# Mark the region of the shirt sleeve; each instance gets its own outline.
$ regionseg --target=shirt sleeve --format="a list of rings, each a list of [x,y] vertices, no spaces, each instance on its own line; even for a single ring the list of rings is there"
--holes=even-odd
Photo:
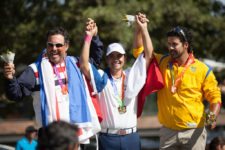
[[[125,94],[125,98],[130,99],[132,99],[136,97],[144,85],[146,80],[146,62],[143,54],[141,54],[136,60],[132,66],[129,71],[129,75],[127,72],[126,87]]]
[[[22,150],[22,147],[20,145],[20,140],[19,140],[16,145],[15,150]]]
[[[27,67],[25,71],[17,78],[18,77],[15,77],[11,80],[6,80],[5,85],[5,90],[7,98],[8,98],[15,101],[23,99],[26,96],[30,96],[33,89],[34,89],[35,85],[35,76],[33,71],[31,67]]]
[[[205,80],[203,84],[204,97],[205,97],[207,101],[209,101],[210,104],[215,103],[221,103],[221,92],[218,86],[218,84],[214,75],[212,71],[210,71],[206,76]]]
[[[90,67],[91,82],[92,86],[93,89],[95,94],[99,93],[103,90],[107,83],[108,78],[107,74],[100,70],[97,70],[94,65],[93,65],[89,63]]]
[[[91,63],[97,68],[99,68],[100,65],[102,60],[103,54],[103,44],[98,35],[96,37],[95,35],[92,39],[90,49],[90,63]]]

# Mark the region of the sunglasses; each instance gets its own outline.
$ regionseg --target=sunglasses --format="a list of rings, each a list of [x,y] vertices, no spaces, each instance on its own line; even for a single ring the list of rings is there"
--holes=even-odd
[[[61,43],[54,43],[48,42],[47,45],[49,47],[54,47],[54,46],[58,48],[62,47],[63,46],[65,45]]]
[[[184,38],[185,41],[187,41],[186,35],[185,34],[183,30],[179,27],[176,27],[172,29],[172,32],[174,32],[180,35]]]

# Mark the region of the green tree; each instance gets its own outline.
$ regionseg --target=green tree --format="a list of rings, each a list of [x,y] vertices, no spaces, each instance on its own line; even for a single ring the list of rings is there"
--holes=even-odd
[[[121,20],[125,14],[135,14],[140,11],[146,13],[150,21],[149,26],[149,30],[156,52],[167,53],[166,46],[166,32],[173,27],[178,25],[190,28],[193,32],[193,42],[194,52],[197,57],[205,57],[225,61],[224,48],[225,38],[225,7],[223,3],[217,0],[187,0],[185,1],[175,0],[116,0],[33,0],[2,0],[0,3],[0,42],[1,48],[0,54],[3,50],[10,49],[16,50],[15,64],[18,72],[22,71],[24,67],[34,61],[38,55],[46,45],[46,32],[51,28],[55,26],[63,26],[69,31],[71,40],[69,54],[75,55],[79,55],[83,41],[84,27],[85,20],[89,17],[95,19],[99,27],[99,34],[106,47],[110,42],[121,42],[128,51],[128,62],[135,61],[131,53],[133,38],[133,27],[127,27],[126,23]],[[1,99],[5,99],[3,90],[1,85],[0,92]],[[0,78],[0,84],[3,84],[3,77],[1,73]]]

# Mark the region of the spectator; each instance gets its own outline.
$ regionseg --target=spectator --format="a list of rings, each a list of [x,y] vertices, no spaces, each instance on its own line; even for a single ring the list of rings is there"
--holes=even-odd
[[[37,137],[37,129],[34,128],[34,126],[28,126],[25,131],[25,136],[17,142],[16,146],[16,150],[36,150],[37,146],[36,135]]]
[[[78,142],[78,138],[77,133],[78,135],[78,129],[76,125],[70,124],[64,121],[55,121],[51,123],[46,127],[44,127],[39,130],[38,145],[38,150],[78,150],[78,146],[79,146]]]
[[[209,150],[225,150],[225,139],[222,137],[216,137],[214,138],[213,138],[209,145]]]

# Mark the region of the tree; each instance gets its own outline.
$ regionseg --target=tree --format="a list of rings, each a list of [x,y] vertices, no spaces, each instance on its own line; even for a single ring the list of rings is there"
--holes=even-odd
[[[71,47],[68,52],[73,55],[79,55],[83,40],[84,34],[83,29],[86,18],[90,17],[96,20],[99,27],[99,34],[105,45],[105,49],[110,42],[122,42],[128,53],[128,62],[135,61],[131,53],[133,38],[133,27],[127,27],[126,23],[121,20],[125,14],[135,14],[138,12],[142,12],[146,13],[150,21],[149,26],[149,30],[156,52],[167,53],[166,46],[166,32],[176,25],[189,27],[193,32],[193,42],[194,52],[197,57],[205,57],[225,61],[225,55],[221,52],[225,50],[223,46],[225,42],[225,17],[224,4],[217,0],[188,0],[184,1],[176,0],[147,0],[75,0],[16,0],[2,0],[0,3],[0,29],[1,33],[0,37],[1,51],[8,49],[12,49],[16,50],[15,64],[19,72],[27,65],[34,61],[38,55],[46,45],[46,32],[54,26],[63,26],[70,32]],[[1,86],[0,93],[2,99],[5,99],[3,90]],[[3,81],[3,77],[1,73],[0,79],[1,85]]]

